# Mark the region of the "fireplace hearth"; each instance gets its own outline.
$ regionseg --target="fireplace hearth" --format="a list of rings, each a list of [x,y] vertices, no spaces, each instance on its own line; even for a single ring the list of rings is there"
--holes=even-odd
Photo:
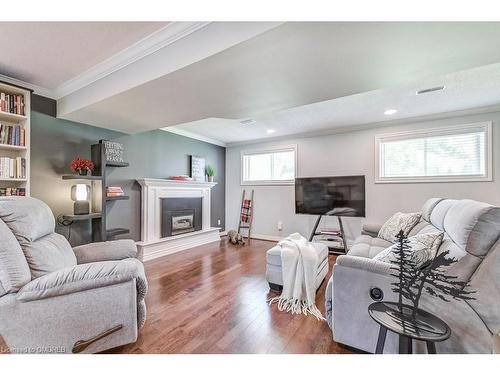
[[[168,237],[182,234],[202,230],[202,198],[195,197],[197,198],[161,198],[161,213],[162,217],[161,230],[162,237]]]

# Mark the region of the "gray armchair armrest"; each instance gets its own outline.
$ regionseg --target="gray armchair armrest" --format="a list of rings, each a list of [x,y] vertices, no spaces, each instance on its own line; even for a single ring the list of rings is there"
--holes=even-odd
[[[372,237],[377,237],[380,230],[382,226],[382,224],[366,223],[365,223],[362,228],[362,234],[371,236]]]
[[[92,243],[80,246],[74,247],[73,250],[77,259],[77,264],[81,264],[106,261],[119,260],[130,258],[137,258],[138,254],[137,247],[133,241],[128,239],[120,240]]]
[[[367,271],[384,275],[390,274],[391,269],[392,265],[389,263],[378,261],[373,259],[356,256],[344,255],[339,255],[336,260],[336,265]]]
[[[107,286],[129,281],[133,279],[137,279],[138,287],[138,294],[145,294],[147,289],[147,283],[144,272],[143,264],[138,259],[129,259],[121,261],[111,261],[91,263],[78,265],[62,269],[45,275],[33,280],[20,289],[16,298],[20,301],[25,302],[44,299]]]

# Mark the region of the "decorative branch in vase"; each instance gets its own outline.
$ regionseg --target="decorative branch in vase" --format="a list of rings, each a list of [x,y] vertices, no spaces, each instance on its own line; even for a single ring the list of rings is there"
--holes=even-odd
[[[393,265],[390,270],[394,271],[391,275],[396,277],[398,280],[390,285],[394,286],[391,290],[398,294],[398,308],[401,319],[408,320],[414,324],[419,324],[416,320],[419,305],[423,292],[447,302],[449,301],[448,297],[458,300],[468,300],[475,299],[470,295],[476,292],[471,290],[470,291],[468,282],[461,281],[455,276],[451,275],[446,272],[446,268],[455,262],[456,259],[449,257],[449,250],[438,252],[427,266],[419,267],[412,259],[412,253],[409,241],[401,230],[397,236],[397,245],[393,251],[396,259],[389,261]],[[404,312],[410,308],[411,314]],[[408,301],[410,305],[404,304],[404,300]]]

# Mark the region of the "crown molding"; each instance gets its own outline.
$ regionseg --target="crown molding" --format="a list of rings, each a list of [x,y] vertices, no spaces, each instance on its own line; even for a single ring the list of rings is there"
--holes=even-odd
[[[171,22],[164,27],[149,35],[105,60],[80,74],[63,83],[54,89],[47,88],[14,78],[0,74],[0,80],[28,88],[33,90],[35,94],[57,100],[97,81],[149,55],[210,24],[210,22]]]
[[[164,27],[149,35],[121,51],[57,87],[54,91],[57,99],[61,98],[95,82],[147,56],[210,24],[210,22],[171,22]]]
[[[212,144],[223,147],[226,147],[226,143],[222,141],[201,135],[192,132],[177,128],[173,127],[165,127],[158,130],[161,130],[166,131],[172,133],[182,136],[197,140]]]
[[[44,87],[32,84],[28,82],[0,74],[0,80],[9,83],[29,89],[33,90],[34,94],[35,94],[53,99],[57,99],[55,95],[54,91]]]

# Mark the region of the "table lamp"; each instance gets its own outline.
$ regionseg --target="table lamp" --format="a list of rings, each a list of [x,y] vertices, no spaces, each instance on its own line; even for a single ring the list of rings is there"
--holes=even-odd
[[[90,205],[88,200],[90,192],[90,187],[85,184],[77,184],[72,186],[71,191],[71,198],[74,202],[74,215],[84,215],[89,214]]]

